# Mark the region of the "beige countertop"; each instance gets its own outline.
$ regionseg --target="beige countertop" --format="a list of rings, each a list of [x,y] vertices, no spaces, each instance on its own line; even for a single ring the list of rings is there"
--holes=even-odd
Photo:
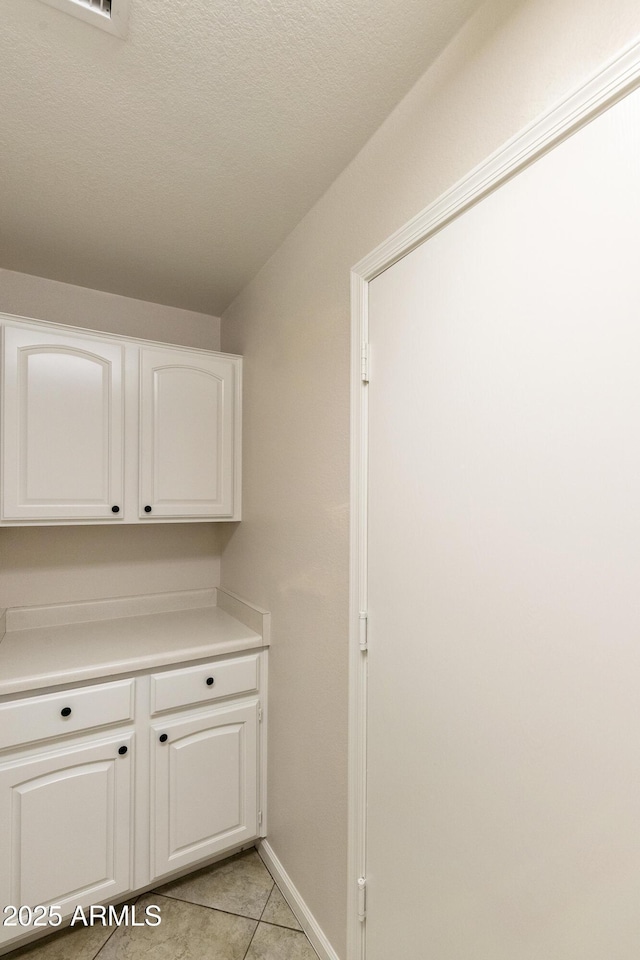
[[[6,631],[0,642],[0,696],[29,692],[52,686],[69,684],[208,658],[269,645],[268,613],[222,591],[212,590],[134,598],[121,598],[93,603],[67,604],[36,608],[15,608],[6,611]]]

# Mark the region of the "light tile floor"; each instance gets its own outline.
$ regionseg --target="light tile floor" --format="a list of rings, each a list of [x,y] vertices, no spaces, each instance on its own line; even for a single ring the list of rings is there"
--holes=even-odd
[[[155,904],[161,908],[162,923],[156,926],[76,926],[6,955],[5,960],[179,960],[318,960],[317,955],[256,851],[249,850],[144,894],[135,901],[136,919],[144,919],[146,905]]]

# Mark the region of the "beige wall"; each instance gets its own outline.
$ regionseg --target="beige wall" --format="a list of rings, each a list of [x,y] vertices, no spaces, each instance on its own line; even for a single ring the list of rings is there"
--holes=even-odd
[[[0,528],[0,607],[78,600],[214,586],[219,583],[220,552],[231,531],[226,524],[191,524],[113,527],[72,527]],[[0,312],[80,326],[126,335],[219,350],[220,318],[127,298],[0,269]]]
[[[351,266],[515,133],[579,84],[605,60],[640,33],[640,8],[635,0],[490,0],[475,16],[223,316],[223,349],[245,354],[245,428],[244,521],[233,534],[223,556],[222,584],[272,609],[274,630],[270,680],[269,840],[339,955],[345,957],[346,869],[349,376],[349,271]],[[402,637],[396,637],[398,656],[402,655]]]
[[[220,350],[220,318],[160,304],[130,298],[12,271],[0,269],[0,312],[110,332],[115,334],[215,350]]]

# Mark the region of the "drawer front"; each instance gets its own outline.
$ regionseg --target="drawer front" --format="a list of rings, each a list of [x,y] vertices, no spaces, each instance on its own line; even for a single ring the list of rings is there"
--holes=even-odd
[[[151,675],[151,713],[155,714],[183,706],[215,701],[226,697],[257,692],[259,681],[259,654],[252,655],[232,660],[220,661],[163,673]]]
[[[129,679],[111,683],[48,694],[0,704],[0,750],[12,746],[61,736],[119,722],[125,722],[133,719],[134,701],[134,681]]]

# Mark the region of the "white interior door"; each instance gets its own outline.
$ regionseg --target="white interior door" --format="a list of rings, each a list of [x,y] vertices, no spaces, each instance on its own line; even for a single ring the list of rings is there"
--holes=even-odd
[[[636,960],[640,955],[640,285],[640,94],[634,92],[370,283],[369,486],[369,670],[366,960],[400,957],[445,960]]]

